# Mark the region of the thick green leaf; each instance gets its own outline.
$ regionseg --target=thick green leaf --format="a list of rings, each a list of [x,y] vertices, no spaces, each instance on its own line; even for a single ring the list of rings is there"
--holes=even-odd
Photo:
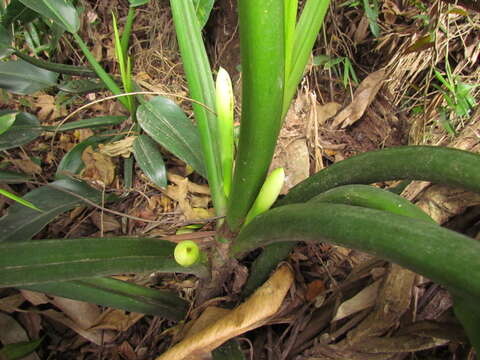
[[[476,299],[477,301],[467,301],[460,297],[456,296],[454,299],[454,306],[453,306],[455,314],[458,319],[463,325],[464,329],[467,334],[472,345],[474,346],[477,353],[478,354],[480,350],[480,312],[478,309],[478,298]]]
[[[78,205],[85,205],[85,203],[79,196],[95,203],[102,203],[102,193],[90,187],[83,182],[77,180],[63,179],[38,188],[29,192],[23,198],[44,211],[38,212],[30,209],[18,204],[13,205],[8,209],[8,213],[0,219],[0,242],[12,242],[25,241],[30,239],[57,216],[73,208]],[[106,195],[104,201],[110,200],[112,198]]]
[[[328,242],[370,253],[401,265],[444,285],[455,294],[467,300],[480,299],[480,242],[432,223],[382,211],[349,205],[309,202],[304,204],[287,205],[276,208],[258,216],[248,225],[243,228],[232,247],[232,254],[244,253],[266,244],[287,241],[307,241]]]
[[[72,80],[58,84],[58,89],[66,93],[73,94],[82,94],[99,91],[106,90],[106,86],[102,82],[85,79],[75,79],[77,80]]]
[[[82,155],[86,148],[93,146],[106,141],[110,138],[106,137],[96,136],[91,136],[82,142],[73,147],[68,153],[64,155],[60,163],[57,168],[55,175],[56,179],[70,178],[74,175],[78,175],[84,169],[85,165],[82,159]]]
[[[371,186],[365,185],[345,185],[334,188],[314,197],[309,201],[316,202],[321,202],[342,204],[358,206],[387,211],[396,214],[423,220],[430,222],[434,220],[418,207],[407,200],[391,192]]]
[[[15,184],[22,183],[26,182],[30,180],[30,177],[24,174],[9,171],[1,170],[0,171],[0,183],[11,184]]]
[[[79,30],[80,22],[78,14],[75,8],[69,0],[20,0],[25,6],[39,13],[43,16],[55,22],[59,26],[68,32],[75,33]]]
[[[66,282],[48,283],[38,285],[24,286],[22,288],[68,298],[130,311],[158,316],[177,321],[184,319],[188,308],[188,302],[169,291],[148,288],[131,283],[110,278],[102,278],[100,277],[81,280],[74,280]]]
[[[30,142],[36,138],[41,134],[39,120],[33,115],[28,113],[20,112],[16,117],[15,123],[10,127],[11,128],[0,136],[0,151],[20,146]],[[5,115],[14,112],[10,111],[0,111],[0,115]]]
[[[46,88],[56,86],[58,74],[37,67],[22,60],[13,60],[0,63],[0,87],[14,93],[22,95],[27,95]]]
[[[18,50],[15,50],[15,55],[30,64],[45,70],[48,70],[57,73],[77,76],[96,77],[97,75],[92,69],[85,67],[56,63],[36,58],[28,55]]]
[[[199,273],[205,270],[201,265],[189,268],[180,266],[173,258],[175,243],[167,241],[149,238],[129,238],[88,238],[28,241],[5,242],[0,245],[0,286],[6,287],[11,286],[21,287],[21,286],[53,282],[83,279],[92,277],[134,272],[149,272],[153,271],[168,272]]]
[[[292,188],[284,198],[277,202],[276,206],[306,201],[321,193],[337,186],[351,184],[368,184],[376,182],[394,180],[424,180],[436,183],[460,187],[480,193],[480,155],[456,149],[442,147],[424,146],[406,146],[385,149],[361,154],[339,162],[319,172]]]
[[[239,14],[242,63],[242,112],[239,144],[231,193],[228,200],[227,221],[231,231],[238,231],[247,213],[250,209],[265,179],[273,154],[282,121],[282,108],[283,104],[285,71],[284,6],[283,1],[273,0],[244,0],[239,2]]]
[[[214,207],[217,215],[225,216],[226,206],[226,199],[222,182],[222,172],[218,138],[217,120],[214,113],[215,107],[215,91],[211,69],[193,3],[191,0],[170,0],[171,8],[178,42],[185,72],[189,87],[190,97],[195,101],[192,105],[198,127],[208,181],[211,190]]]
[[[126,116],[99,116],[101,117],[83,119],[76,121],[65,123],[58,126],[45,126],[41,129],[52,131],[66,131],[85,128],[94,128],[99,127],[119,125],[129,117]]]
[[[206,24],[210,16],[211,11],[212,11],[215,0],[193,0],[194,5],[200,27],[201,28],[203,28]]]
[[[164,161],[156,143],[149,137],[145,135],[140,135],[135,140],[133,144],[133,150],[136,161],[142,170],[155,185],[165,188],[167,185],[167,173]]]
[[[2,115],[0,115],[0,135],[4,133],[11,128],[11,127],[14,123],[18,114],[17,112],[12,112]]]
[[[191,166],[200,174],[205,177],[206,175],[204,166],[200,141],[197,129],[178,106],[172,101],[163,97],[157,96],[139,107],[137,111],[137,116],[138,122],[144,131],[152,138],[168,150]]]

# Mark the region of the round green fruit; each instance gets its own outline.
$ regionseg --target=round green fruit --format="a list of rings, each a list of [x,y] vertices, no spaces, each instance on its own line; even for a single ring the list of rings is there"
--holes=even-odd
[[[200,256],[200,250],[197,244],[190,240],[185,240],[187,241],[182,241],[177,244],[174,250],[174,257],[177,263],[182,266],[186,267],[190,266],[194,264],[199,260]]]

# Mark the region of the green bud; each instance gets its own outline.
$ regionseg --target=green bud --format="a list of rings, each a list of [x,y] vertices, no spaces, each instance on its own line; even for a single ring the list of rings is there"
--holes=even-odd
[[[271,207],[278,197],[283,186],[285,178],[285,173],[283,168],[275,168],[267,177],[255,201],[247,215],[245,221],[245,225],[249,223],[253,218],[262,213],[266,211]]]
[[[232,181],[234,145],[234,134],[233,130],[234,118],[234,99],[232,85],[228,72],[224,69],[220,68],[217,75],[216,82],[216,89],[215,96],[217,117],[219,136],[219,141],[224,191],[227,198],[230,193]]]
[[[174,257],[176,262],[180,265],[186,267],[190,266],[194,264],[199,260],[200,256],[200,250],[197,244],[190,240],[185,240],[187,241],[182,241],[177,244],[174,250]]]

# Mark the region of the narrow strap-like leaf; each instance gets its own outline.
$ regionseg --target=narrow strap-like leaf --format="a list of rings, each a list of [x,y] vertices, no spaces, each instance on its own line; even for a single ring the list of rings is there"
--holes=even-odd
[[[78,31],[80,26],[80,22],[77,11],[71,2],[63,0],[18,0],[29,8],[39,13],[43,16],[51,20],[61,27],[65,30],[75,34]]]
[[[147,238],[81,238],[77,239],[45,240],[2,243],[0,247],[0,286],[19,286],[61,281],[83,279],[96,276],[103,276],[133,272],[148,272],[152,271],[198,273],[204,268],[200,265],[195,268],[186,268],[177,264],[173,257],[175,244],[167,241]]]
[[[376,182],[394,180],[424,180],[436,183],[460,187],[480,193],[480,155],[465,151],[451,148],[428,146],[406,146],[385,149],[361,154],[339,162],[319,172],[292,188],[284,198],[277,202],[276,206],[306,201],[321,193],[337,186],[351,184],[368,184]]]
[[[169,291],[148,288],[131,283],[111,278],[89,278],[81,280],[75,280],[63,282],[48,283],[26,286],[21,286],[25,289],[42,292],[52,295],[60,296],[73,299],[129,311],[159,316],[172,320],[180,321],[184,318],[188,309],[188,303],[176,295]]]
[[[39,120],[33,115],[25,112],[22,112],[17,115],[14,123],[7,131],[0,135],[0,151],[20,146],[28,143],[38,137],[41,133]],[[13,111],[0,111],[0,115],[11,113]]]
[[[460,234],[428,222],[386,212],[350,205],[310,202],[303,204],[288,205],[276,208],[256,217],[251,223],[242,229],[233,246],[233,254],[240,254],[270,243],[289,241],[314,241],[328,242],[370,253],[401,265],[444,285],[455,294],[469,300],[480,299],[480,242]]]

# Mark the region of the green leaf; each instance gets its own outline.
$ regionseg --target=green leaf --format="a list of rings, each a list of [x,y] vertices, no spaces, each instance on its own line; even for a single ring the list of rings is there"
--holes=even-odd
[[[194,5],[198,21],[200,28],[204,27],[208,21],[211,11],[212,11],[215,0],[193,0]]]
[[[226,210],[226,199],[222,182],[222,172],[218,139],[217,119],[213,112],[215,108],[215,91],[211,69],[203,41],[193,2],[189,0],[170,0],[171,8],[178,42],[182,58],[183,65],[189,87],[190,97],[195,101],[192,105],[200,135],[201,147],[205,163],[206,173],[211,191],[213,204],[217,215],[224,215]]]
[[[148,0],[129,0],[130,6],[131,7],[136,7],[144,5],[148,3],[150,1]]]
[[[327,242],[369,253],[399,264],[444,285],[455,294],[469,300],[480,298],[480,242],[432,223],[382,211],[349,205],[309,202],[304,204],[287,205],[276,208],[258,216],[248,225],[243,228],[232,247],[232,254],[240,254],[270,243],[289,241],[306,241]]]
[[[0,135],[4,133],[11,128],[11,127],[14,123],[18,114],[20,114],[17,112],[11,112],[13,113],[9,113],[2,115],[0,115]]]
[[[480,312],[477,305],[479,301],[469,301],[462,298],[456,295],[454,298],[454,306],[453,306],[455,315],[462,324],[464,329],[467,334],[472,345],[475,349],[477,353],[480,351]]]
[[[10,192],[0,188],[0,195],[2,195],[20,204],[36,211],[41,211],[40,209],[30,202],[21,198],[14,194]]]
[[[242,109],[239,144],[231,193],[228,200],[227,221],[232,232],[238,230],[255,199],[265,179],[273,154],[282,121],[282,110],[285,72],[284,7],[283,1],[273,0],[244,0],[239,2],[239,14],[242,69]]]
[[[39,13],[43,16],[51,20],[66,31],[73,33],[79,32],[80,22],[78,14],[74,6],[67,0],[20,0],[25,6]]]
[[[382,189],[367,185],[353,185],[346,185],[337,187],[322,193],[309,200],[315,202],[321,202],[342,204],[351,205],[386,211],[391,213],[405,216],[417,219],[421,219],[428,222],[434,222],[431,217],[418,207],[407,200],[391,192]]]
[[[22,183],[26,182],[30,180],[30,177],[24,174],[12,172],[10,171],[0,170],[0,183],[9,184],[13,184]]]
[[[16,49],[14,52],[16,56],[28,63],[42,69],[57,73],[78,76],[92,77],[96,77],[97,75],[93,70],[87,67],[76,66],[72,65],[56,63],[36,58],[28,55]]]
[[[419,180],[430,181],[435,183],[461,187],[471,191],[480,192],[480,155],[465,151],[451,148],[428,146],[403,146],[364,153],[339,162],[315,174],[306,180],[293,187],[285,197],[277,202],[276,206],[306,201],[321,193],[337,186],[351,184],[370,184],[376,182],[395,180]]]
[[[378,23],[378,12],[379,14],[378,5],[378,0],[363,0],[364,8],[369,24],[370,29],[375,38],[378,38],[380,34],[380,29]],[[369,2],[371,1],[372,3]]]
[[[37,138],[41,134],[39,121],[33,114],[22,112],[17,114],[16,119],[14,123],[9,130],[4,133],[0,135],[0,150],[4,150],[20,146],[25,144]],[[13,113],[11,111],[0,111],[0,115],[4,115]]]
[[[167,171],[161,154],[156,143],[149,137],[145,135],[140,135],[135,140],[133,144],[133,150],[135,158],[138,164],[147,177],[155,184],[163,188],[167,187]]]
[[[166,149],[191,166],[200,174],[206,177],[199,136],[196,128],[179,107],[172,101],[163,97],[157,96],[140,106],[137,111],[137,115],[138,123],[147,134]]]
[[[42,129],[49,131],[66,131],[79,129],[86,128],[93,128],[118,125],[129,118],[126,116],[99,116],[99,117],[83,119],[71,122],[66,123],[56,126],[43,126]]]
[[[160,316],[167,319],[177,321],[184,319],[188,308],[188,302],[169,291],[148,288],[132,283],[118,280],[111,278],[103,278],[99,277],[65,282],[48,283],[21,287],[25,289],[42,292],[52,295],[59,296],[124,310],[128,311]]]
[[[13,286],[18,287],[29,285],[53,282],[83,279],[91,277],[136,272],[148,272],[157,271],[164,272],[199,273],[205,269],[201,266],[186,268],[177,264],[173,258],[174,243],[167,241],[149,238],[139,238],[119,237],[117,238],[88,238],[49,240],[5,242],[0,245],[0,286],[5,287]]]
[[[13,51],[11,47],[12,39],[12,38],[9,32],[1,25],[0,26],[0,59],[2,59],[10,55]]]
[[[44,337],[40,338],[40,339],[32,341],[15,343],[5,345],[0,351],[0,358],[8,360],[13,360],[20,359],[24,358],[35,350],[43,341]]]
[[[16,94],[25,95],[31,94],[46,88],[56,86],[58,74],[37,67],[22,60],[12,60],[0,63],[0,87]]]
[[[29,240],[45,226],[59,215],[79,205],[85,205],[85,202],[81,198],[97,203],[102,203],[102,199],[106,201],[110,200],[111,196],[103,196],[101,192],[90,187],[83,182],[77,180],[63,179],[41,187],[31,191],[22,198],[29,201],[39,208],[43,210],[41,213],[17,204],[12,205],[5,216],[0,219],[0,242],[16,242]]]
[[[10,28],[12,24],[16,25],[18,22],[21,26],[31,22],[40,16],[38,13],[26,7],[18,0],[11,0],[5,10],[5,14],[1,18],[1,25],[6,28]]]

